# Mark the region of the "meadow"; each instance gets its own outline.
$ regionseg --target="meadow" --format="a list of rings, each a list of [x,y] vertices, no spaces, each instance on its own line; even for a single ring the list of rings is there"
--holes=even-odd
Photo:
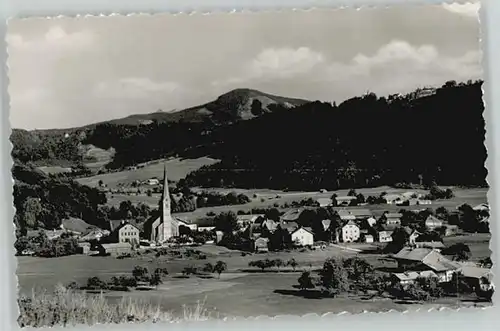
[[[349,311],[353,313],[365,311],[383,311],[394,310],[403,311],[412,307],[387,298],[369,299],[358,296],[339,297],[334,299],[304,297],[295,286],[301,271],[320,269],[326,258],[358,256],[366,260],[375,267],[390,266],[391,262],[384,260],[381,254],[357,254],[349,248],[360,248],[359,244],[347,244],[320,250],[270,252],[242,256],[241,252],[213,245],[205,245],[194,248],[208,255],[206,260],[186,259],[175,259],[163,256],[157,258],[150,254],[124,259],[109,257],[79,255],[47,259],[32,257],[18,257],[18,277],[20,294],[29,295],[33,289],[46,289],[50,291],[60,284],[69,284],[72,280],[84,285],[88,277],[97,276],[104,280],[108,280],[113,276],[130,275],[134,266],[140,265],[152,270],[158,267],[166,267],[170,275],[153,291],[109,292],[104,293],[106,300],[114,304],[120,304],[124,300],[142,301],[147,300],[153,307],[160,306],[162,312],[169,312],[176,316],[183,313],[183,305],[192,306],[199,302],[204,302],[203,306],[212,317],[269,315],[320,313]],[[470,246],[473,261],[489,256],[489,235],[481,234],[472,234],[464,236],[451,237],[444,239],[447,245],[457,242],[464,242]],[[226,262],[228,270],[223,272],[220,279],[216,277],[209,279],[192,276],[185,278],[179,277],[184,268],[190,266],[202,267],[207,263],[214,263],[220,260]],[[295,272],[288,267],[261,272],[247,267],[249,262],[266,258],[287,260],[294,258],[299,264]],[[457,301],[449,298],[417,306],[433,307],[444,306],[455,307]]]

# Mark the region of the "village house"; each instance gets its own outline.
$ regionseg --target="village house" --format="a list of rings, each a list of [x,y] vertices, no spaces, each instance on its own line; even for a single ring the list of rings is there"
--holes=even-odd
[[[389,225],[393,225],[400,226],[401,224],[401,220],[402,214],[400,213],[386,213],[385,216],[385,224]]]
[[[459,229],[457,225],[449,225],[449,224],[445,226],[445,236],[453,236],[458,234]]]
[[[413,245],[412,246],[416,244],[417,237],[418,238],[421,234],[420,232],[414,229],[413,230],[409,228],[405,228],[405,231],[409,234],[408,241],[409,245]]]
[[[438,241],[433,241],[427,242],[429,241],[422,242],[416,241],[415,243],[415,247],[420,248],[427,248],[434,249],[439,252],[443,249],[445,248],[445,246],[442,242]]]
[[[285,212],[280,218],[280,223],[296,222],[300,217],[302,213],[306,210],[306,209],[302,207],[300,208],[291,209]]]
[[[359,240],[360,238],[360,228],[359,228],[354,221],[350,220],[342,227],[342,241],[346,243],[349,242],[354,242]]]
[[[267,231],[271,233],[273,233],[277,228],[278,227],[278,223],[273,220],[269,219],[267,219],[263,221],[261,225],[262,231]]]
[[[391,257],[398,262],[398,268],[404,271],[419,271],[432,270],[437,275],[440,282],[447,282],[451,281],[454,272],[459,268],[458,264],[448,259],[435,250],[427,248],[414,248],[406,247]]]
[[[482,204],[479,204],[473,207],[473,210],[478,211],[489,211],[490,209],[489,204],[485,203],[480,203]]]
[[[237,222],[240,227],[245,227],[249,225],[257,222],[260,221],[261,224],[264,219],[265,221],[265,215],[263,214],[252,214],[250,215],[237,215]]]
[[[349,206],[352,202],[357,200],[357,198],[353,196],[339,196],[335,198],[338,207],[339,206]]]
[[[319,205],[319,207],[326,207],[331,206],[333,202],[332,199],[328,198],[318,198],[317,201]]]
[[[91,247],[90,243],[86,242],[81,242],[79,243],[78,244],[78,250],[80,254],[88,255],[90,252]]]
[[[269,240],[270,239],[261,237],[254,240],[254,248],[255,252],[259,253],[260,252],[268,252],[269,250],[268,246],[269,242]]]
[[[414,283],[418,278],[428,278],[426,279],[432,278],[437,279],[439,278],[434,272],[430,270],[425,270],[427,271],[411,271],[400,273],[393,273],[392,276],[393,279],[398,282],[402,285],[406,285]]]
[[[476,266],[472,265],[464,265],[459,270],[465,278],[467,282],[474,290],[478,288],[484,291],[489,290],[492,286],[492,282],[493,274],[491,269]]]
[[[215,228],[215,222],[214,218],[210,217],[206,217],[206,218],[199,219],[196,221],[197,229],[198,232],[206,232],[213,231]]]
[[[159,185],[160,184],[160,180],[159,182],[158,178],[151,178],[147,180],[146,183],[146,184],[151,186],[155,185]]]
[[[366,243],[372,243],[374,242],[374,238],[373,235],[367,234],[366,233],[363,237],[363,241]]]
[[[428,230],[432,231],[443,226],[443,221],[432,215],[429,215],[426,220],[425,222],[425,226]]]
[[[367,220],[367,221],[369,225],[370,226],[372,227],[376,225],[377,224],[377,220],[373,217],[369,217]]]
[[[126,221],[121,221],[120,225],[113,229],[108,239],[109,243],[130,243],[134,247],[139,245],[140,237],[140,232],[139,228]]]
[[[384,230],[386,229],[378,231],[378,241],[382,243],[392,242],[393,239],[392,238],[393,230]]]
[[[314,235],[311,229],[307,227],[301,227],[291,233],[291,238],[292,242],[299,246],[312,246],[314,242]]]
[[[388,204],[395,204],[399,202],[404,200],[403,196],[399,194],[387,194],[382,197],[386,202]]]
[[[123,242],[119,243],[113,243],[101,244],[98,246],[98,250],[100,255],[104,255],[119,256],[124,254],[128,254],[132,252],[132,247],[130,243],[126,242]]]
[[[82,234],[78,239],[81,242],[100,241],[101,239],[106,237],[110,235],[110,231],[97,228],[88,231]]]

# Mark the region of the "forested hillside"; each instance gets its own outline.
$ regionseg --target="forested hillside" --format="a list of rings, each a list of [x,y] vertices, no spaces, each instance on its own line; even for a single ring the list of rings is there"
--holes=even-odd
[[[423,94],[419,91],[403,96],[396,95],[381,97],[371,94],[353,98],[338,105],[334,103],[297,101],[298,107],[283,102],[262,104],[262,95],[242,98],[241,93],[257,93],[251,90],[230,94],[236,100],[217,99],[218,111],[222,111],[221,104],[247,110],[256,115],[246,120],[235,120],[234,116],[226,121],[209,116],[190,121],[188,117],[178,121],[168,122],[155,121],[146,125],[121,125],[110,123],[97,124],[70,139],[56,138],[50,143],[28,143],[16,136],[13,155],[22,161],[28,159],[26,155],[51,155],[36,149],[56,151],[54,158],[79,158],[72,153],[73,139],[79,143],[91,144],[104,149],[112,147],[116,150],[113,161],[106,166],[117,169],[142,162],[169,156],[193,157],[206,156],[221,159],[220,163],[200,169],[187,177],[186,182],[191,186],[255,187],[298,190],[334,189],[338,188],[435,182],[441,185],[485,185],[486,170],[484,164],[486,157],[481,81],[473,82],[462,83],[449,82],[430,93]]]
[[[450,81],[431,95],[417,98],[413,95],[381,97],[371,94],[351,99],[339,105],[317,102],[295,108],[293,112],[275,112],[256,119],[216,130],[216,135],[225,138],[207,150],[212,156],[223,160],[219,163],[199,170],[189,175],[187,181],[189,185],[284,188],[302,190],[389,185],[405,183],[420,183],[429,184],[434,181],[442,185],[485,185],[486,170],[484,166],[486,155],[481,82],[458,84]]]

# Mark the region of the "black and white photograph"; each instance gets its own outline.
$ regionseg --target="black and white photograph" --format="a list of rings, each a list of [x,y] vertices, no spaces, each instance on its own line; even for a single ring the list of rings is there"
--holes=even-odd
[[[16,267],[20,328],[127,323],[201,321],[240,317],[377,312],[490,307],[494,291],[490,242],[490,212],[483,93],[484,74],[479,2],[269,11],[18,18],[9,20],[7,35],[12,161]]]

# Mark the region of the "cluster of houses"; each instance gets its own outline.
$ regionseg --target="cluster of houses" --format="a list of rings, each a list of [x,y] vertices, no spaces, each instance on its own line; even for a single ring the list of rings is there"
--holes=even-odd
[[[391,273],[391,277],[397,282],[404,286],[415,282],[420,278],[433,278],[439,283],[448,283],[452,281],[454,274],[459,273],[463,276],[466,282],[470,285],[472,289],[479,289],[485,291],[489,290],[494,286],[492,282],[493,275],[491,269],[480,266],[472,262],[461,262],[453,261],[442,255],[439,249],[420,247],[409,245],[396,254],[389,257],[397,262],[397,267],[398,271]]]
[[[407,206],[424,205],[428,205],[433,204],[431,200],[426,199],[424,194],[414,192],[410,192],[398,193],[387,193],[382,195],[381,198],[386,204],[393,205]],[[351,206],[353,202],[355,202],[359,199],[355,196],[346,195],[348,196],[335,196],[335,206]],[[317,201],[320,207],[325,207],[334,205],[332,198],[318,198]]]

